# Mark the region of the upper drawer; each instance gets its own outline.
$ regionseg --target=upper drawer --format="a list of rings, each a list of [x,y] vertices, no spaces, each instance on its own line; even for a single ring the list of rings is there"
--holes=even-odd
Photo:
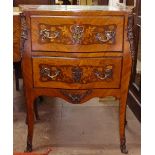
[[[31,19],[31,26],[32,46],[32,50],[35,51],[52,51],[75,52],[81,52],[114,51],[122,51],[123,41],[123,29],[124,17],[122,16],[100,16],[94,17],[86,16],[82,17],[74,16],[32,16]]]

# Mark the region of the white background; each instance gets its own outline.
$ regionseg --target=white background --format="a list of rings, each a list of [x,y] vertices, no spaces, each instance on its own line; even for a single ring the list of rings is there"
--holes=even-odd
[[[13,155],[13,46],[12,48],[13,40],[13,17],[12,19],[13,11],[13,0],[0,0],[0,155]],[[142,52],[142,110],[142,124],[141,122],[142,130],[142,155],[155,155],[155,15],[155,2],[152,0],[150,4],[148,0],[143,0],[142,3],[142,48],[141,46]]]
[[[13,105],[13,58],[13,46],[12,48],[13,40],[13,24],[12,20],[13,8],[12,9],[13,4],[13,0],[0,0],[0,155],[13,155]]]

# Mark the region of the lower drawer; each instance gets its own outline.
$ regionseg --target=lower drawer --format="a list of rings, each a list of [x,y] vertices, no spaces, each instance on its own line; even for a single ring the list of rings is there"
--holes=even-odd
[[[71,89],[79,89],[100,88],[119,88],[120,86],[121,71],[122,63],[122,58],[120,57],[97,58],[75,58],[53,57],[33,57],[32,61],[33,63],[33,73],[34,87],[56,88]]]

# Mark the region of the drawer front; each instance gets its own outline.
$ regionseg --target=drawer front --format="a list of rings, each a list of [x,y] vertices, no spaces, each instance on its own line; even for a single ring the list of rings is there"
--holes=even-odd
[[[122,63],[122,59],[121,57],[115,58],[83,58],[81,59],[73,58],[43,57],[35,57],[32,59],[33,63],[33,73],[34,87],[58,88],[69,89],[79,89],[100,88],[119,88],[120,86],[121,67]]]
[[[32,50],[35,51],[52,51],[75,52],[88,52],[101,51],[99,52],[106,51],[122,51],[123,39],[123,29],[124,17],[122,16],[102,16],[92,17],[88,16],[84,17],[73,16],[73,17],[52,16],[48,17],[40,16],[35,16],[31,17],[31,24],[32,46]]]

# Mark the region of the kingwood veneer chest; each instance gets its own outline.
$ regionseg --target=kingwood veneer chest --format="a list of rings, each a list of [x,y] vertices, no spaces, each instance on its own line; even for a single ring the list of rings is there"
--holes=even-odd
[[[34,113],[33,104],[36,97],[43,95],[55,97],[59,97],[73,104],[80,104],[94,97],[98,97],[113,96],[120,100],[120,148],[123,153],[127,153],[125,141],[125,125],[126,103],[131,67],[132,55],[133,47],[132,18],[129,8],[116,8],[105,6],[22,6],[23,12],[21,15],[22,31],[21,38],[22,38],[21,42],[23,49],[22,58],[23,76],[24,80],[26,101],[27,105],[28,123],[27,151],[32,151],[32,144],[34,120]]]

